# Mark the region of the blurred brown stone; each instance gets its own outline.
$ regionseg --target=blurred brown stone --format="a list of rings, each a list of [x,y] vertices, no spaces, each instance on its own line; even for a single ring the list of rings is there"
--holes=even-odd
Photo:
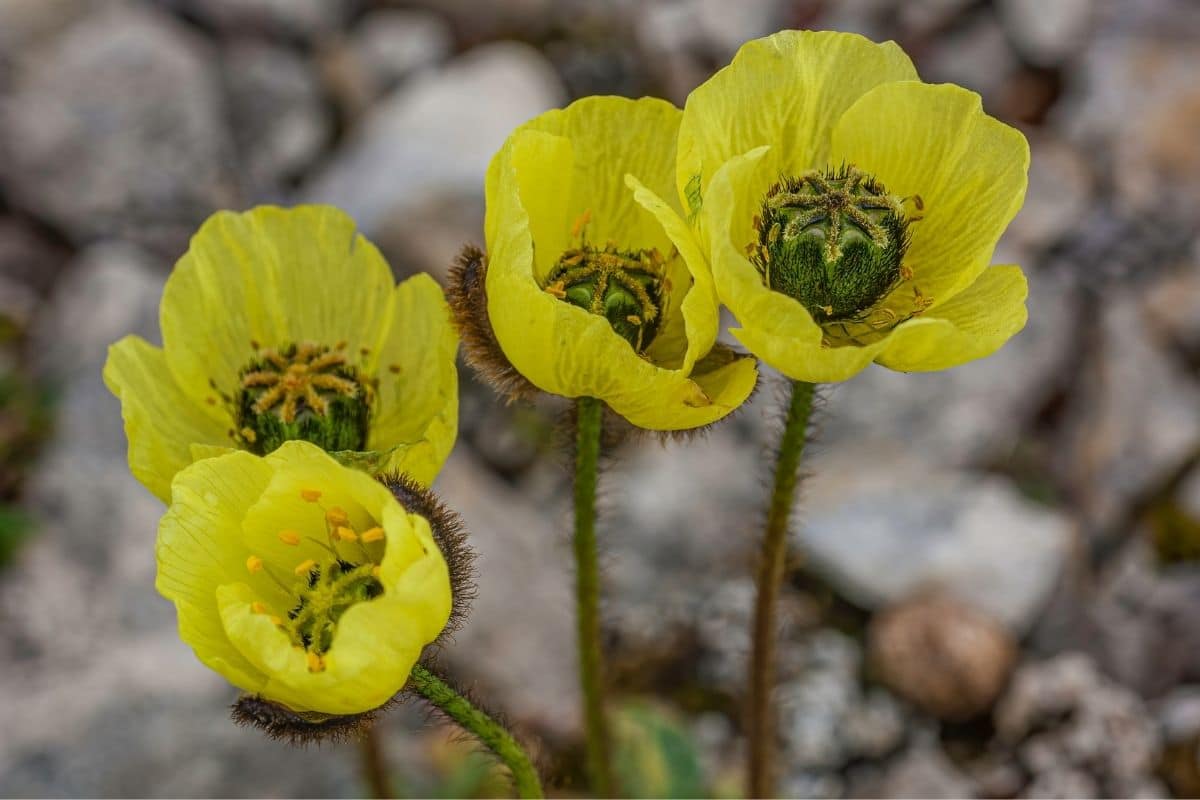
[[[1017,648],[1012,636],[992,618],[962,603],[941,595],[920,595],[890,608],[875,617],[868,633],[868,656],[875,672],[883,683],[903,698],[940,719],[958,721],[969,719],[989,709],[1005,686],[1015,663]]]

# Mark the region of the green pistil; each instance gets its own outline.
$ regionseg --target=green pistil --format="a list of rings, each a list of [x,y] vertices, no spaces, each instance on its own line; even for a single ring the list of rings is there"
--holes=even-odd
[[[371,395],[370,388],[340,349],[302,342],[278,349],[265,349],[239,374],[240,388],[234,400],[237,429],[234,437],[247,449],[260,455],[270,453],[287,440],[307,440],[327,451],[364,450],[367,437]]]
[[[659,328],[664,297],[663,260],[657,250],[622,251],[610,246],[599,250],[584,243],[581,247],[565,251],[549,274],[545,291],[564,301],[606,318],[616,333],[628,341],[636,352],[641,353],[651,344]]]
[[[907,225],[900,198],[888,194],[878,180],[848,165],[837,170],[811,171],[798,177],[782,179],[769,189],[756,224],[758,236],[750,255],[768,287],[799,300],[818,322],[860,321],[903,280],[902,261],[908,244]]]
[[[383,593],[383,586],[374,573],[376,565],[370,563],[358,565],[339,559],[321,564],[315,564],[309,571],[302,587],[296,593],[297,602],[289,612],[284,627],[293,642],[307,651],[322,655],[331,647],[338,620],[352,605],[378,597]]]

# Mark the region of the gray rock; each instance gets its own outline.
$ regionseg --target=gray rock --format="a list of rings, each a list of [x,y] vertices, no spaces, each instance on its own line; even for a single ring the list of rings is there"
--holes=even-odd
[[[1071,776],[1056,774],[1064,770],[1083,770],[1103,788],[1104,796],[1122,796],[1121,791],[1147,783],[1156,768],[1162,744],[1159,731],[1139,697],[1101,675],[1092,660],[1083,654],[1066,654],[1044,662],[1026,664],[1017,671],[1010,688],[996,710],[994,719],[999,740],[1014,745],[1022,763],[1034,778],[1025,796],[1072,796],[1061,792],[1080,788]],[[1093,788],[1082,796],[1095,796],[1101,793]]]
[[[880,759],[899,748],[906,737],[906,718],[898,702],[883,689],[863,690],[860,681],[862,653],[858,644],[845,635],[829,629],[822,629],[800,639],[784,640],[780,648],[793,651],[797,665],[775,690],[776,715],[782,742],[780,760],[792,782],[807,780],[818,774],[839,770],[851,761]]]
[[[991,14],[976,14],[964,24],[938,35],[937,44],[919,66],[922,79],[931,82],[953,82],[979,93],[983,99],[985,109],[994,111],[1004,98],[1005,87],[1019,67],[1018,58],[1003,30]]]
[[[215,207],[232,204],[228,142],[218,81],[212,70],[213,57],[202,41],[173,20],[146,7],[121,6],[81,19],[61,35],[30,51],[18,68],[11,93],[0,106],[0,143],[7,152],[0,169],[11,203],[45,218],[79,243],[117,234],[177,253],[196,224]]]
[[[1107,293],[1099,309],[1099,346],[1104,365],[1085,371],[1075,394],[1077,400],[1064,422],[1065,446],[1060,454],[1087,518],[1105,527],[1115,523],[1131,501],[1172,472],[1200,439],[1200,384],[1185,372],[1155,338],[1153,315],[1133,289],[1121,287]]]
[[[225,34],[240,35],[252,33],[268,37],[309,41],[318,40],[335,34],[349,20],[356,0],[162,0]]]
[[[233,137],[238,152],[239,176],[248,196],[267,200],[289,181],[300,176],[317,158],[332,134],[332,123],[318,77],[308,62],[288,49],[249,40],[239,40],[224,48],[221,62],[228,98]]]
[[[932,466],[874,446],[865,448],[842,447],[835,456],[814,461],[815,476],[807,482],[800,543],[814,566],[850,599],[868,608],[878,608],[921,590],[940,589],[987,612],[1016,631],[1026,631],[1055,586],[1075,530],[1066,516],[1027,503],[1006,481],[938,470]]]
[[[1090,166],[1079,150],[1066,141],[1051,134],[1030,134],[1031,163],[1025,203],[1006,233],[1009,240],[1025,248],[1043,248],[1051,246],[1075,232],[1090,209],[1093,198],[1094,180]]]
[[[1168,568],[1160,568],[1148,544],[1140,540],[1132,543],[1114,559],[1088,611],[1088,620],[1095,629],[1089,647],[1106,671],[1147,697],[1160,696],[1179,683],[1200,681],[1200,625],[1195,610],[1200,599],[1200,569],[1194,564],[1182,564]]]
[[[1057,769],[1051,768],[1038,774],[1019,796],[1023,798],[1059,798],[1063,799],[1096,797],[1101,796],[1097,782],[1087,771],[1071,768]]]
[[[1045,3],[1038,0],[1002,0],[998,7],[999,15],[1022,54],[1032,62],[1044,66],[1051,66],[1062,63],[1080,51],[1086,43],[1091,27],[1095,4],[1089,0],[1057,0],[1051,3]]]
[[[947,756],[934,739],[926,739],[916,743],[889,766],[872,791],[865,795],[892,798],[963,798],[976,796],[970,779]]]
[[[347,210],[369,236],[403,219],[412,207],[431,192],[479,197],[488,161],[514,127],[560,102],[563,94],[550,67],[534,49],[515,43],[499,43],[478,48],[436,72],[427,72],[402,86],[380,102],[351,134],[330,164],[306,184],[300,195],[308,201],[333,203]]]
[[[381,93],[392,88],[417,71],[433,66],[445,60],[453,50],[453,33],[445,21],[434,13],[413,9],[383,9],[367,15],[358,22],[352,34],[352,46],[362,63],[371,80]]]
[[[18,57],[22,50],[56,34],[109,0],[5,0],[3,11],[3,24],[0,28],[0,67],[9,66],[8,62]]]

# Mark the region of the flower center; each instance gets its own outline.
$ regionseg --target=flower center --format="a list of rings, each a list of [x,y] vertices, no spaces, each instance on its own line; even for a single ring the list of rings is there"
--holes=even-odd
[[[260,455],[270,453],[285,441],[299,439],[309,441],[327,451],[362,450],[366,441],[370,411],[371,390],[357,369],[349,364],[343,350],[306,342],[277,349],[265,348],[239,373],[240,388],[234,402],[238,439],[246,448]]]
[[[620,250],[610,243],[601,250],[584,242],[579,247],[565,251],[550,272],[544,291],[564,301],[606,318],[616,333],[628,341],[636,352],[641,353],[651,344],[659,328],[664,300],[663,258],[656,249],[630,251]]]
[[[328,557],[320,559],[308,558],[296,564],[289,575],[255,555],[250,556],[245,565],[251,574],[264,573],[291,599],[286,617],[275,614],[265,603],[254,602],[252,611],[269,615],[273,623],[287,634],[295,646],[305,651],[310,671],[319,672],[325,669],[324,656],[332,646],[339,620],[348,609],[361,602],[369,601],[383,594],[384,588],[379,576],[386,540],[385,531],[377,526],[358,531],[352,526],[346,512],[337,506],[324,511],[326,531],[325,541],[314,539],[308,541],[328,552]],[[279,542],[297,548],[306,540],[298,531],[284,530],[278,533]],[[321,493],[317,490],[303,490],[300,497],[307,503],[319,503]]]
[[[767,286],[801,302],[817,322],[859,322],[906,277],[902,261],[908,244],[907,227],[909,223],[902,210],[903,199],[889,194],[883,186],[871,176],[849,165],[836,170],[811,171],[798,177],[784,178],[769,189],[756,222],[758,240],[750,246],[750,256]]]

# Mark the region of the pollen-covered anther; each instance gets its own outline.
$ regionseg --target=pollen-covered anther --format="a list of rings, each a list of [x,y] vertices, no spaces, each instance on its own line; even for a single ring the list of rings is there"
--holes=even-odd
[[[301,541],[301,536],[297,531],[291,530],[282,530],[277,535],[277,537],[281,543],[290,546],[298,546]]]
[[[756,224],[758,235],[751,257],[768,287],[800,300],[817,322],[865,322],[871,311],[901,282],[904,272],[902,261],[908,241],[902,198],[889,194],[875,178],[850,165],[781,179],[767,193]]]
[[[579,247],[567,250],[560,257],[548,276],[544,291],[559,299],[607,319],[615,332],[628,341],[636,352],[642,353],[655,338],[666,301],[664,258],[656,249],[636,250],[623,250],[611,242],[599,249],[583,241]]]
[[[371,386],[341,351],[307,341],[283,347],[258,350],[254,360],[240,372],[240,390],[234,401],[242,442],[250,450],[264,454],[272,451],[285,441],[293,439],[309,440],[327,450],[359,450],[365,442],[371,396]]]
[[[245,564],[247,569],[252,575],[262,571],[264,568],[264,563],[262,558],[256,555],[251,555],[246,560]]]
[[[252,612],[256,614],[265,614],[269,613],[269,608],[263,603],[259,601],[254,601],[251,605]]]
[[[300,495],[305,502],[314,503],[318,502],[322,496],[322,491],[315,489],[307,488],[301,490]]]
[[[359,538],[355,531],[348,527],[343,527],[336,528],[335,535],[338,540],[346,542],[353,542],[358,541]]]
[[[296,576],[306,576],[317,566],[317,562],[313,559],[306,559],[296,566],[293,571]]]
[[[360,541],[366,544],[378,542],[384,540],[385,536],[385,532],[383,528],[377,526],[364,531],[359,537]]]
[[[315,673],[323,672],[325,669],[325,662],[322,656],[316,652],[308,651],[306,654],[306,659],[308,670]]]
[[[346,525],[349,521],[349,517],[346,511],[340,507],[335,506],[325,511],[325,519],[331,525],[336,527]]]

